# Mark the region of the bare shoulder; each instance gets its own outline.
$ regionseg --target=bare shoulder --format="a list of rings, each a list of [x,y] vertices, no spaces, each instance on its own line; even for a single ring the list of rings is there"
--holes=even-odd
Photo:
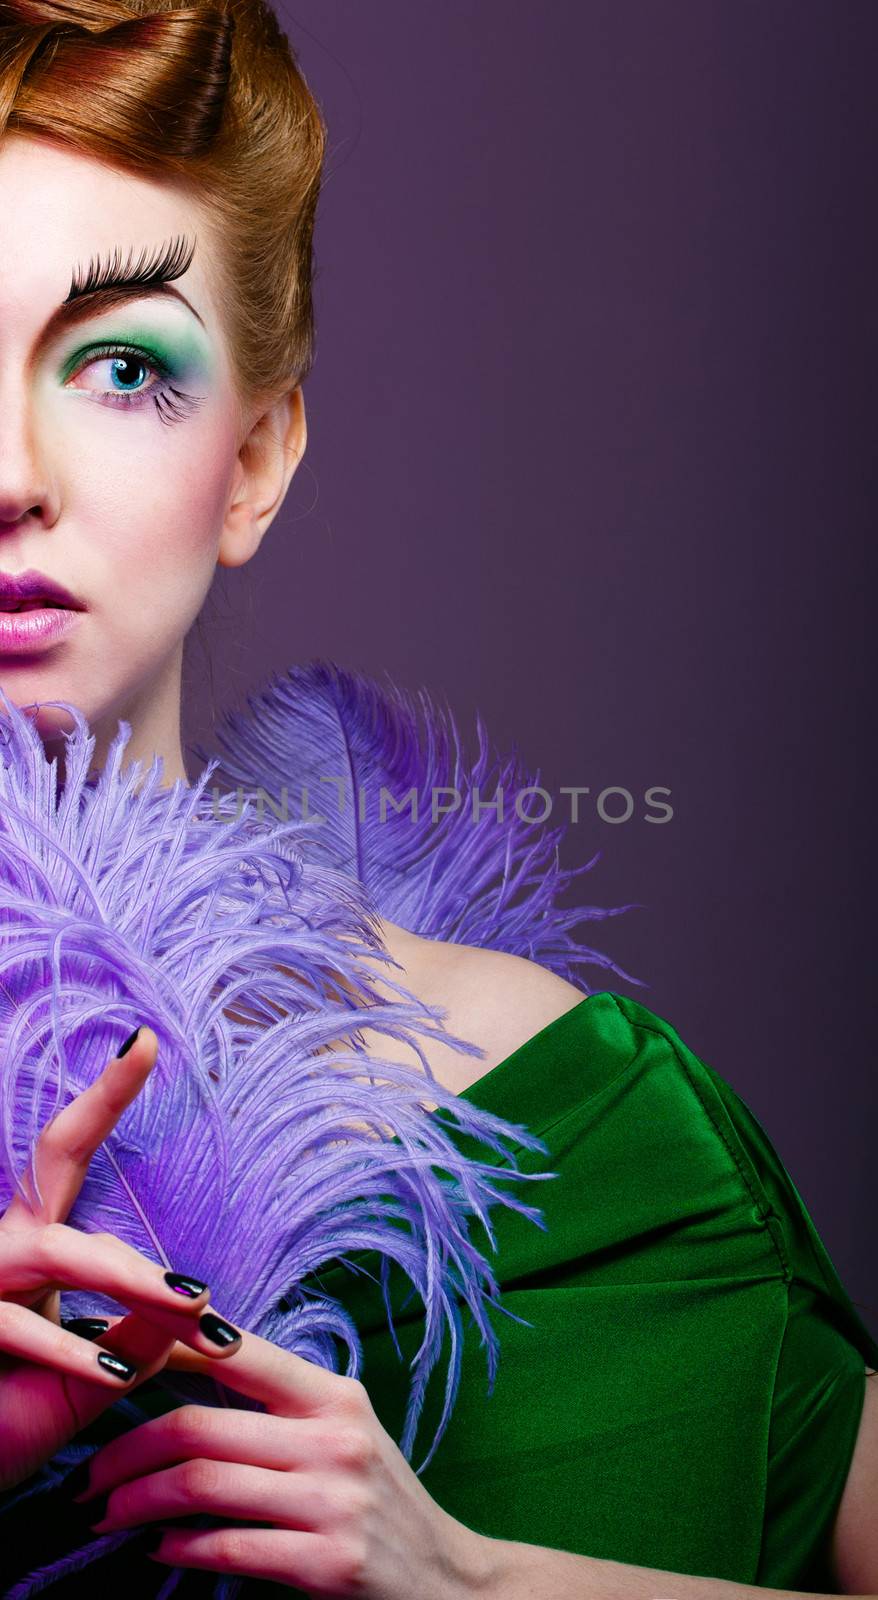
[[[834,1526],[832,1556],[840,1593],[871,1595],[878,1593],[878,1372],[866,1367],[864,1402],[856,1444]]]
[[[468,1055],[438,1041],[426,1045],[429,1027],[417,1037],[436,1079],[454,1094],[464,1091],[553,1022],[584,1000],[584,992],[533,960],[484,947],[427,939],[381,918],[380,939],[395,966],[377,956],[360,956],[369,969],[376,994],[391,1001],[399,998],[394,983],[440,1014],[440,1024],[447,1032],[483,1050],[481,1058]],[[360,1028],[358,1034],[369,1053],[422,1070],[420,1059],[412,1047],[377,1029]],[[239,1004],[226,1012],[237,1021],[251,1020]],[[334,973],[334,983],[354,994],[347,980]],[[277,969],[295,977],[294,970],[280,963]]]
[[[459,1094],[548,1025],[583,1000],[584,992],[533,960],[492,949],[423,938],[393,924],[382,922],[382,932],[386,948],[402,970],[379,963],[376,987],[383,988],[379,972],[384,971],[426,1004],[442,1008],[445,1014],[443,1024],[448,1031],[481,1047],[486,1053],[481,1060],[437,1044],[430,1052],[430,1065],[441,1084]],[[411,1051],[401,1053],[399,1059],[411,1059]]]

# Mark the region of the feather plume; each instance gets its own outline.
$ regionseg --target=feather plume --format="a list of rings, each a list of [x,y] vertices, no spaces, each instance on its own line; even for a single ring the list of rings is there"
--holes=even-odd
[[[226,791],[233,786],[238,804],[248,796],[267,813],[316,820],[313,844],[328,861],[359,881],[382,917],[426,938],[493,948],[534,960],[590,993],[577,968],[591,963],[641,987],[641,980],[625,972],[608,956],[575,940],[570,930],[581,923],[619,915],[637,906],[561,908],[558,902],[575,880],[599,861],[600,852],[572,871],[559,867],[559,847],[567,828],[530,820],[525,795],[539,786],[539,772],[527,773],[516,750],[504,759],[491,747],[483,719],[477,714],[478,759],[471,766],[464,756],[462,738],[451,708],[421,687],[414,695],[388,679],[384,684],[325,659],[293,665],[247,699],[246,712],[226,712],[216,728],[213,754],[197,746],[199,759],[219,761],[214,774]]]
[[[562,971],[585,959],[621,970],[569,937],[575,921],[627,909],[559,911],[552,900],[573,876],[557,868],[557,837],[507,822],[475,839],[455,814],[433,824],[376,823],[359,814],[324,823],[295,806],[269,823],[252,795],[218,805],[209,783],[222,769],[265,795],[313,779],[343,755],[354,791],[367,782],[424,796],[445,785],[469,795],[492,776],[481,722],[479,763],[465,776],[454,722],[424,699],[425,742],[407,697],[326,663],[291,671],[252,702],[250,720],[229,718],[220,735],[227,760],[210,759],[197,783],[164,785],[161,761],[124,763],[131,730],[122,722],[99,775],[91,776],[95,740],[75,706],[62,767],[48,759],[33,722],[0,693],[0,1211],[28,1178],[38,1194],[33,1152],[39,1132],[65,1103],[91,1083],[131,1029],[146,1021],[160,1037],[157,1067],[93,1160],[69,1222],[87,1231],[107,1230],[159,1263],[198,1273],[233,1322],[334,1371],[340,1344],[347,1351],[347,1375],[359,1376],[363,1352],[356,1328],[341,1303],[308,1289],[305,1279],[328,1263],[368,1249],[380,1254],[386,1307],[389,1263],[397,1263],[423,1301],[425,1333],[413,1366],[400,1450],[410,1459],[428,1380],[448,1329],[451,1347],[442,1417],[419,1474],[436,1452],[455,1401],[460,1375],[463,1305],[479,1329],[493,1389],[499,1347],[488,1309],[506,1314],[490,1264],[469,1237],[476,1217],[496,1250],[490,1208],[507,1205],[544,1228],[543,1214],[501,1184],[556,1176],[518,1171],[514,1149],[547,1152],[530,1130],[467,1103],[437,1083],[428,1060],[433,1040],[476,1057],[484,1052],[442,1028],[443,1014],[384,977],[399,999],[383,1000],[366,959],[391,962],[380,938],[380,915],[426,935],[515,950]],[[95,1540],[20,1587],[21,1599],[107,1551],[107,1540]],[[219,1381],[167,1372],[167,1387],[179,1397],[229,1404]],[[100,1294],[65,1291],[65,1316],[124,1313],[125,1307]],[[364,1050],[363,1029],[408,1043],[421,1070]],[[467,1159],[454,1142],[457,1129],[496,1153],[498,1161]],[[36,1494],[70,1458],[60,1453],[28,1487]],[[521,777],[516,762],[498,768],[509,782]],[[118,1405],[137,1418],[136,1394]]]

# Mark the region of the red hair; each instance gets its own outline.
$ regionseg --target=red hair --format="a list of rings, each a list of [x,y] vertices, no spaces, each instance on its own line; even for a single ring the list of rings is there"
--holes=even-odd
[[[178,6],[163,0],[0,0],[0,131],[50,139],[143,176],[168,177],[188,187],[204,205],[215,244],[215,270],[240,403],[245,406],[276,397],[305,378],[313,361],[312,243],[326,136],[322,115],[274,14],[265,0],[222,0]]]

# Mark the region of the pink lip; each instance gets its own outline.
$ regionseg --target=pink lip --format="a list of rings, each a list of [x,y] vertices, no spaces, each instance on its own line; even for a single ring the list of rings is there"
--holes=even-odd
[[[33,653],[47,649],[61,640],[80,622],[83,612],[52,606],[39,606],[32,609],[13,612],[0,610],[0,656],[11,654]]]
[[[52,605],[75,610],[85,609],[83,602],[66,589],[61,583],[36,569],[30,568],[20,573],[13,574],[0,570],[0,606],[7,610],[14,609],[17,604],[29,601],[42,601]]]

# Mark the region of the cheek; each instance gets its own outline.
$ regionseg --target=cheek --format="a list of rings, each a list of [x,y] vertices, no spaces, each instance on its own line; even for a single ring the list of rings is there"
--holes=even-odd
[[[184,607],[198,602],[211,578],[234,465],[236,440],[231,406],[208,396],[196,413],[176,422],[162,423],[151,401],[136,411],[107,406],[84,397],[59,396],[56,402],[56,466],[67,525],[76,529],[95,580],[91,597],[95,605],[111,605],[121,583],[129,595],[173,602],[171,589]]]

